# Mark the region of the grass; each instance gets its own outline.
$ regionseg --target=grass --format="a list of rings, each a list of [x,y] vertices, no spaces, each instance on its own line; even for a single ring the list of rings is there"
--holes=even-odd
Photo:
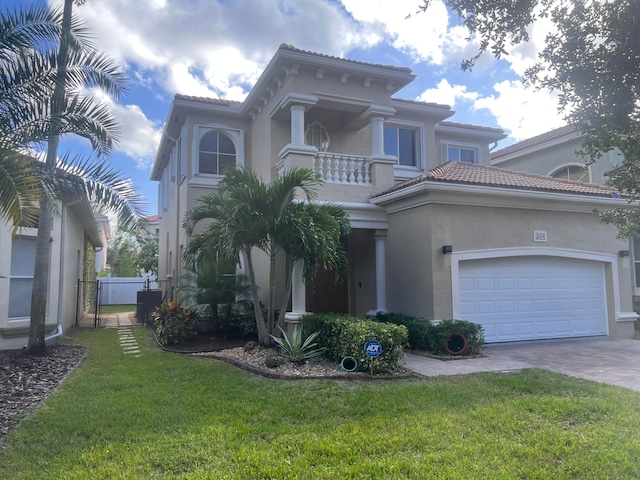
[[[83,330],[75,340],[91,348],[86,361],[39,410],[5,440],[5,449],[0,451],[0,478],[102,478],[331,479],[402,478],[491,479],[640,478],[640,416],[639,393],[539,370],[507,374],[489,373],[431,379],[353,383],[332,381],[279,381],[260,378],[217,361],[168,353],[155,348],[146,329],[133,328],[143,356],[137,358],[122,354],[115,329]]]
[[[116,313],[135,312],[137,307],[135,304],[125,304],[121,305],[100,305],[100,313],[105,314],[112,313]]]

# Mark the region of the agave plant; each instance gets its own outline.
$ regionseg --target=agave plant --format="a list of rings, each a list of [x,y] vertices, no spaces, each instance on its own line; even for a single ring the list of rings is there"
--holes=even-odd
[[[282,328],[278,327],[282,333],[282,337],[277,337],[270,335],[271,337],[280,347],[284,356],[288,358],[291,362],[299,364],[304,362],[309,359],[322,355],[325,348],[316,348],[319,344],[316,342],[312,343],[319,334],[319,332],[311,333],[307,338],[303,340],[302,335],[302,330],[295,326],[291,338]]]

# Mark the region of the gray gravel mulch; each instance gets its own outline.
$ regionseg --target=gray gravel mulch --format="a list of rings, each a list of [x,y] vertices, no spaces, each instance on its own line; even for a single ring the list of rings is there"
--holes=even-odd
[[[2,446],[3,439],[21,419],[35,411],[41,401],[56,390],[69,373],[79,366],[87,354],[86,348],[77,346],[65,345],[50,345],[47,356],[26,356],[19,352],[0,352],[0,446]]]

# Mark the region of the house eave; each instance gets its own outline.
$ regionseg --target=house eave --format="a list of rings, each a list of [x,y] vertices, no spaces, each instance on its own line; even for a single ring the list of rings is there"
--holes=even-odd
[[[407,208],[412,208],[418,205],[412,205],[410,199],[419,195],[434,192],[441,192],[454,194],[451,203],[469,204],[462,197],[472,195],[498,199],[502,198],[523,199],[531,203],[531,208],[538,208],[534,202],[553,202],[557,204],[578,206],[582,209],[588,207],[593,208],[597,207],[608,209],[624,207],[632,208],[640,205],[636,202],[630,204],[627,200],[619,198],[608,198],[599,196],[517,189],[515,188],[460,184],[442,182],[426,181],[409,187],[370,199],[371,204],[384,206],[403,201]],[[493,203],[489,202],[484,205],[488,206]]]

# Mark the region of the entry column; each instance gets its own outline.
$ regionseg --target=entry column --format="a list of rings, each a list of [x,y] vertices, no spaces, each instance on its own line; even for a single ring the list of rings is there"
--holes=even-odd
[[[387,312],[386,295],[386,242],[387,230],[376,230],[374,235],[375,245],[376,284],[376,309],[372,310],[367,313],[368,316],[375,316],[378,312],[382,313]]]

